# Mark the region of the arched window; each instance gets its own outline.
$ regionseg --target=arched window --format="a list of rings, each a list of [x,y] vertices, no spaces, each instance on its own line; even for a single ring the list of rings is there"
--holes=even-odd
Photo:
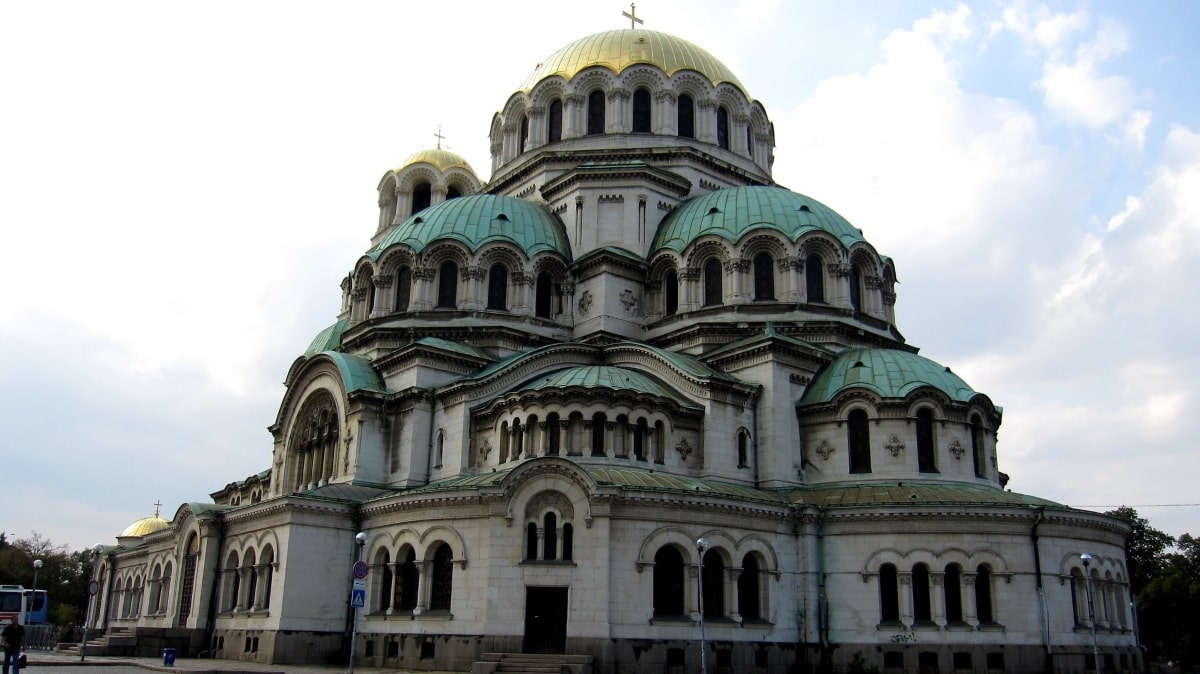
[[[737,437],[737,447],[738,467],[748,467],[749,447],[749,434],[744,428],[739,430]]]
[[[238,602],[241,584],[241,578],[238,554],[235,552],[230,554],[227,562],[226,571],[229,582],[229,587],[226,605],[226,611],[235,611],[238,607]]]
[[[379,591],[378,602],[376,610],[380,612],[385,612],[392,607],[395,596],[387,590],[393,587],[393,575],[394,575],[389,553],[386,549],[382,549],[378,553],[376,557],[374,566],[381,571],[382,577],[381,582],[379,587],[384,591]]]
[[[717,110],[717,143],[720,148],[728,150],[730,141],[729,132],[729,114],[727,109],[723,106],[719,106]]]
[[[1078,568],[1071,569],[1071,582],[1070,584],[1074,623],[1077,626],[1083,626],[1088,624],[1087,620],[1086,597],[1086,580]]]
[[[989,566],[985,564],[977,566],[975,584],[976,611],[978,620],[981,624],[994,622],[992,595],[992,572]]]
[[[543,559],[548,560],[552,560],[556,559],[557,549],[557,519],[555,513],[547,512],[544,517],[543,552]]]
[[[879,574],[879,578],[881,613],[881,623],[899,622],[898,572],[895,566],[889,563],[881,566]]]
[[[416,552],[410,547],[404,557],[404,561],[400,569],[398,586],[395,591],[398,598],[396,601],[398,609],[404,611],[412,611],[418,604],[419,574],[416,562]]]
[[[375,296],[375,290],[373,280],[373,274],[370,268],[365,268],[360,272],[360,276],[356,281],[355,285],[365,289],[366,309],[363,318],[369,318],[374,308]]]
[[[857,265],[851,265],[849,280],[850,302],[855,312],[862,312],[862,298],[861,287],[862,277],[860,269]]]
[[[559,142],[562,138],[563,114],[563,105],[561,99],[556,99],[550,103],[548,111],[547,143]]]
[[[806,284],[807,302],[812,303],[825,303],[824,288],[824,266],[820,257],[816,255],[810,255],[806,258],[805,265],[805,276]]]
[[[703,591],[704,606],[703,613],[706,618],[714,617],[719,618],[724,616],[724,581],[725,569],[723,560],[717,550],[711,549],[704,554],[702,561]]]
[[[606,104],[604,91],[596,90],[590,93],[588,97],[587,120],[587,135],[597,135],[605,133],[605,108]]]
[[[527,534],[525,560],[536,560],[538,557],[538,529],[537,524],[533,522],[528,522],[526,536]]]
[[[754,148],[752,128],[747,124],[746,131],[746,142],[747,154],[749,158],[754,159]]]
[[[637,88],[633,95],[633,120],[632,129],[634,133],[650,133],[652,129],[651,108],[651,95],[648,89],[642,88]]]
[[[520,125],[519,136],[519,152],[524,153],[526,150],[528,142],[529,130],[529,120],[527,115],[522,117]]]
[[[959,565],[953,563],[945,566],[944,584],[945,614],[947,622],[954,623],[959,623],[963,622],[961,594],[961,569]]]
[[[460,197],[462,196],[462,191],[456,186],[452,185],[447,188],[447,194],[446,199],[448,200]]]
[[[537,277],[535,287],[535,315],[544,318],[550,318],[552,314],[552,303],[553,279],[549,273],[545,272],[540,272]]]
[[[977,415],[972,415],[970,423],[970,430],[974,471],[974,475],[981,478],[986,476],[986,465],[984,439],[984,431],[980,417]]]
[[[452,309],[457,307],[458,265],[452,261],[448,261],[439,266],[437,308],[448,308]]]
[[[716,258],[709,258],[705,263],[703,267],[704,301],[704,306],[713,306],[722,304],[723,295],[721,262]]]
[[[547,454],[552,456],[560,453],[561,442],[560,433],[560,416],[556,413],[548,413],[546,425],[547,441]]]
[[[429,606],[431,610],[440,610],[449,611],[451,606],[453,579],[452,551],[449,546],[443,543],[436,550],[433,559]]]
[[[855,409],[850,412],[847,419],[849,456],[849,472],[854,473],[871,473],[871,458],[868,420],[866,412],[860,409]]]
[[[924,564],[918,564],[913,567],[911,580],[912,584],[913,610],[914,620],[920,622],[928,622],[932,621],[930,593],[930,576],[928,567]]]
[[[920,472],[937,473],[934,438],[934,418],[932,409],[924,407],[917,411],[916,420],[916,431],[918,466]]]
[[[492,310],[503,311],[507,310],[508,272],[507,268],[501,264],[493,264],[489,271],[488,294],[487,309]]]
[[[664,276],[662,282],[664,294],[664,315],[669,316],[676,314],[678,310],[678,278],[674,269],[670,269]]]
[[[680,137],[691,138],[695,138],[695,110],[693,98],[687,94],[680,94],[678,98],[677,107],[677,120],[678,134]]]
[[[415,214],[427,208],[431,205],[432,192],[430,183],[424,182],[419,184],[413,189],[412,196],[412,211],[410,215]]]
[[[655,553],[653,572],[653,611],[655,616],[682,615],[684,611],[684,564],[682,556],[674,547],[663,547]]]
[[[753,257],[754,301],[771,301],[775,300],[774,285],[774,266],[772,257],[768,253],[760,252]]]
[[[563,526],[563,551],[562,560],[569,561],[573,559],[573,526],[569,523],[565,523]]]
[[[646,460],[645,442],[649,431],[647,422],[645,418],[639,418],[634,429],[633,444],[633,451],[635,459],[642,461]]]
[[[396,279],[396,290],[395,311],[400,312],[407,311],[411,296],[411,284],[412,272],[410,268],[404,267],[397,272]]]
[[[337,408],[333,397],[326,391],[317,391],[306,401],[295,421],[288,459],[292,464],[290,489],[294,491],[326,481],[334,475],[336,463],[335,458],[339,450],[339,429]]]
[[[757,558],[752,554],[746,554],[742,562],[742,570],[739,574],[737,584],[739,613],[746,620],[761,620],[759,578],[759,564]]]
[[[594,456],[606,456],[605,440],[607,419],[605,414],[601,413],[597,413],[593,415],[591,434],[591,439],[592,447],[591,454]]]

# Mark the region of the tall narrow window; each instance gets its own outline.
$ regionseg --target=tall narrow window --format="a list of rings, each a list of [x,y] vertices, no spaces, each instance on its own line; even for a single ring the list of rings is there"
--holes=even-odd
[[[650,133],[652,130],[651,105],[651,95],[648,89],[640,88],[633,93],[633,133]]]
[[[961,569],[958,564],[953,564],[946,565],[944,579],[945,615],[948,623],[961,623],[963,619],[961,595]]]
[[[635,459],[642,461],[646,461],[645,443],[648,432],[648,424],[644,418],[639,418],[633,430],[633,452]]]
[[[453,576],[452,552],[449,545],[441,544],[435,552],[433,559],[429,606],[431,610],[441,610],[448,611],[451,607]]]
[[[548,114],[547,143],[559,142],[562,138],[563,114],[563,105],[561,99],[556,99],[550,103]]]
[[[806,282],[807,302],[812,303],[825,303],[824,290],[824,266],[820,257],[816,255],[810,255],[806,258],[805,265],[805,274]]]
[[[757,558],[752,554],[748,554],[743,558],[742,569],[737,579],[738,601],[738,609],[743,619],[756,620],[761,618],[759,579],[759,564]]]
[[[560,435],[560,416],[556,413],[550,413],[547,418],[546,426],[547,440],[547,454],[554,456],[559,454],[561,442]]]
[[[680,137],[691,138],[695,138],[695,110],[693,98],[687,94],[680,94],[677,103],[677,120],[678,134]]]
[[[970,429],[972,449],[972,455],[974,467],[974,473],[976,477],[985,477],[986,475],[984,432],[981,420],[978,415],[972,415],[970,423]]]
[[[606,432],[607,418],[605,414],[601,413],[597,413],[593,415],[591,434],[591,440],[592,444],[591,453],[594,456],[604,456],[606,452],[605,440]]]
[[[519,152],[524,153],[526,150],[528,142],[529,130],[529,120],[527,115],[522,117],[519,132]]]
[[[753,160],[754,158],[754,148],[752,128],[747,124],[746,131],[746,140],[747,156]]]
[[[713,306],[722,304],[723,295],[721,261],[715,258],[711,258],[705,262],[703,269],[704,299],[704,306]]]
[[[930,576],[928,567],[924,564],[918,564],[913,567],[912,576],[913,614],[916,622],[928,622],[932,621],[930,590]]]
[[[379,594],[379,599],[377,610],[383,612],[391,608],[394,597],[387,590],[393,586],[393,569],[388,551],[386,550],[380,550],[375,562],[375,566],[382,571],[381,587],[384,589]]]
[[[774,268],[773,260],[770,254],[762,252],[755,255],[753,259],[754,291],[754,301],[771,301],[775,300],[774,285]]]
[[[900,618],[899,613],[898,577],[897,568],[891,564],[885,564],[880,567],[879,577],[881,616],[881,623],[898,622]]]
[[[415,552],[412,548],[408,548],[399,576],[400,586],[396,591],[399,596],[398,609],[406,611],[411,611],[417,606],[419,577],[419,573],[417,568]]]
[[[850,412],[847,419],[849,456],[849,472],[854,473],[871,473],[871,458],[868,420],[866,412],[860,409],[855,409]]]
[[[737,442],[738,467],[746,467],[750,464],[748,463],[749,447],[749,434],[744,428],[738,431]]]
[[[605,133],[605,108],[606,104],[604,91],[597,90],[590,93],[588,97],[587,120],[587,135],[597,135]]]
[[[410,300],[411,292],[411,284],[412,272],[410,268],[404,267],[397,272],[396,279],[396,292],[395,311],[400,312],[407,311]]]
[[[990,567],[984,563],[977,567],[975,585],[976,610],[978,619],[981,624],[994,622],[992,598],[992,573]]]
[[[653,611],[655,616],[682,615],[684,611],[684,565],[682,556],[674,547],[663,547],[655,553],[653,572]]]
[[[720,148],[728,150],[730,141],[729,132],[729,115],[728,111],[723,105],[717,108],[717,143]]]
[[[678,280],[676,272],[672,269],[665,274],[663,280],[663,289],[665,298],[664,315],[670,316],[676,314],[678,310]]]
[[[552,311],[552,300],[553,280],[549,273],[542,272],[537,275],[535,291],[535,315],[544,318],[550,318]]]
[[[456,308],[457,304],[458,266],[454,261],[447,261],[440,266],[439,270],[438,287],[437,308]]]
[[[573,559],[573,526],[569,523],[564,523],[563,528],[563,549],[562,560],[569,561]]]
[[[494,264],[489,271],[488,295],[487,308],[491,310],[503,311],[507,309],[508,271],[504,265],[500,264]]]
[[[724,585],[725,567],[719,552],[711,548],[704,555],[702,561],[703,589],[704,600],[703,613],[706,618],[713,617],[719,618],[724,616]]]
[[[427,208],[431,205],[431,185],[428,183],[421,183],[414,188],[412,194],[412,211],[410,215],[415,214]]]
[[[858,265],[852,265],[850,270],[849,283],[850,299],[852,307],[855,312],[862,312],[861,287],[861,273]]]
[[[555,514],[547,512],[544,517],[543,548],[543,559],[548,560],[552,560],[556,559],[557,551],[557,519]]]
[[[938,472],[936,467],[934,437],[934,421],[932,409],[922,407],[918,411],[916,417],[916,425],[917,447],[918,467],[920,472]]]

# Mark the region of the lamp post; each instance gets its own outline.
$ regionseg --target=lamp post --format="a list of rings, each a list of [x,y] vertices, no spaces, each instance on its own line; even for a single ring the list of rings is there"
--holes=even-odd
[[[1093,657],[1097,674],[1100,674],[1101,668],[1097,637],[1092,588],[1089,567],[1093,557],[1090,553],[1082,553],[1080,558],[1084,567],[1085,583],[1089,620],[1091,627],[1091,631],[1093,650]]]
[[[33,562],[34,573],[31,599],[27,615],[25,620],[26,624],[29,624],[32,612],[37,602],[37,586],[38,574],[44,563],[42,559],[35,559]]]
[[[702,537],[696,540],[696,547],[699,559],[698,570],[698,605],[700,636],[700,650],[701,674],[707,674],[706,657],[706,649],[704,625],[704,617],[705,609],[703,597],[703,587],[704,583],[703,568],[703,559],[709,545],[707,538]]]
[[[357,634],[357,627],[359,611],[358,607],[353,605],[353,590],[351,596],[351,610],[353,611],[348,672],[348,674],[354,674],[354,668]],[[357,549],[356,560],[356,568],[363,560],[363,551],[368,538],[366,532],[359,532],[355,537],[355,541]]]
[[[97,544],[92,547],[93,559],[93,570],[92,577],[89,581],[88,590],[89,597],[85,621],[82,638],[79,649],[80,657],[81,662],[85,660],[85,654],[88,636],[89,627],[92,620],[92,613],[93,597],[97,597],[98,587],[95,577],[98,570],[98,562],[103,549],[102,544]],[[97,605],[97,613],[99,608]]]

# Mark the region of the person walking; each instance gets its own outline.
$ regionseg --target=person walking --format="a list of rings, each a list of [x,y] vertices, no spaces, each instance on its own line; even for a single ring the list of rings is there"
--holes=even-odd
[[[6,626],[0,634],[0,639],[3,643],[4,654],[3,669],[3,674],[10,674],[10,662],[11,664],[11,674],[19,674],[20,665],[19,660],[24,645],[25,631],[24,627],[15,620]]]

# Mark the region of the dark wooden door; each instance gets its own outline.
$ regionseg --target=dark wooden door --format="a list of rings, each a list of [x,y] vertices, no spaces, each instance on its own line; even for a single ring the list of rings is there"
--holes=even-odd
[[[524,653],[563,653],[565,649],[568,597],[568,587],[527,587],[524,641]]]

